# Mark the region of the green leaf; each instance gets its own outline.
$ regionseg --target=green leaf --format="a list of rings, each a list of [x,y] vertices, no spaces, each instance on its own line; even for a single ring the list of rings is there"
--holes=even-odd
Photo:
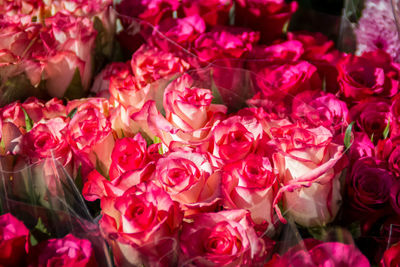
[[[374,134],[373,132],[370,138],[371,142],[373,143],[374,138]]]
[[[352,128],[355,122],[354,121],[350,123],[347,128],[345,132],[344,140],[344,144],[346,148],[346,149],[350,148],[351,144],[352,146],[351,140]]]
[[[36,226],[30,232],[30,242],[32,246],[34,246],[38,244],[39,242],[50,238],[51,236],[51,235],[44,224],[41,218],[39,216]]]
[[[73,78],[70,83],[64,95],[65,98],[69,99],[73,99],[82,98],[84,95],[84,91],[81,79],[80,72],[78,68],[76,68],[75,71]]]
[[[388,138],[390,130],[390,118],[389,118],[386,126],[383,132],[383,138],[386,139]]]
[[[163,154],[162,143],[162,141],[159,137],[155,136],[154,139],[154,144],[156,144],[161,143],[158,153],[162,155]]]
[[[73,108],[67,116],[68,117],[72,119],[75,114],[76,114],[77,110],[77,108],[74,108],[74,110]]]
[[[33,124],[34,124],[32,120],[29,116],[25,109],[21,107],[22,111],[23,110],[25,118],[25,127],[27,132],[28,132],[33,128]]]

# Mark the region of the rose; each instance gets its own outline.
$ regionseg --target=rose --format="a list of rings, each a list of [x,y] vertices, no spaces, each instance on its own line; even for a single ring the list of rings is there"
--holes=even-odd
[[[92,87],[90,91],[92,93],[96,94],[97,97],[101,97],[110,98],[109,88],[110,86],[110,82],[112,77],[126,77],[130,74],[131,74],[130,66],[128,64],[121,62],[114,62],[105,66],[103,70],[98,74],[94,80]]]
[[[338,72],[336,67],[338,60],[344,57],[342,53],[335,49],[335,45],[333,41],[328,39],[328,37],[320,33],[316,32],[311,32],[302,31],[298,32],[288,32],[288,40],[295,40],[299,41],[303,44],[304,52],[301,58],[311,63],[317,67],[320,78],[324,81],[326,91],[330,92],[335,94],[339,88],[337,82]]]
[[[259,121],[254,116],[231,116],[216,125],[212,132],[212,139],[209,144],[208,151],[218,158],[226,162],[231,162],[243,159],[249,154],[253,152],[256,148],[263,135],[263,130]]]
[[[190,0],[182,0],[182,6],[185,16],[189,16],[198,15],[203,18],[207,25],[211,26],[222,25],[227,25],[229,18],[229,12],[232,6],[232,0],[218,0],[206,1],[194,0],[196,1]]]
[[[26,255],[28,246],[27,246],[29,231],[24,224],[9,213],[7,213],[0,216],[0,265],[5,266],[19,266],[24,265]]]
[[[273,208],[272,204],[277,190],[277,172],[272,167],[268,159],[269,158],[259,156],[255,154],[249,154],[246,158],[240,161],[225,165],[222,170],[222,192],[224,200],[224,206],[230,209],[249,209],[252,220],[257,224],[263,224],[270,230],[274,229],[273,224]]]
[[[385,162],[372,157],[362,157],[353,164],[350,174],[346,178],[346,194],[348,198],[347,206],[352,208],[355,212],[354,216],[360,219],[366,218],[370,219],[373,217],[385,212],[385,208],[389,204],[390,196],[390,190],[393,185],[394,178],[388,170]]]
[[[396,266],[400,265],[400,243],[397,243],[385,251],[383,256],[380,262],[380,266],[383,267],[389,267]]]
[[[304,50],[302,43],[298,41],[294,40],[292,41],[285,41],[277,44],[271,45],[255,45],[252,50],[247,57],[249,60],[248,64],[250,69],[257,72],[262,68],[267,66],[272,63],[284,63],[290,61],[298,61],[303,54]],[[259,59],[254,62],[250,59]]]
[[[232,58],[240,58],[248,52],[252,50],[253,45],[256,44],[259,38],[259,33],[257,32],[242,28],[215,27],[210,31],[202,34],[194,41],[194,50],[202,62],[211,62],[217,59]]]
[[[279,190],[278,194],[274,201],[275,206],[283,195],[284,201],[284,206],[289,216],[298,223],[306,227],[321,225],[331,222],[335,217],[339,209],[341,200],[339,176],[343,167],[343,162],[338,161],[342,158],[343,146],[337,144],[332,141],[333,137],[332,132],[321,126],[314,128],[307,128],[304,126],[292,124],[282,126],[270,127],[269,132],[278,149],[278,150],[273,156],[274,163],[279,172],[280,180],[282,186]],[[277,210],[279,217],[280,215],[279,208]]]
[[[131,64],[132,72],[136,79],[139,89],[149,84],[162,78],[166,78],[171,75],[184,72],[190,68],[190,66],[184,58],[178,57],[171,53],[161,50],[156,47],[151,46],[147,45],[143,45],[132,55]]]
[[[243,27],[248,27],[257,30],[261,32],[261,41],[264,43],[270,42],[281,37],[284,25],[288,22],[293,14],[297,9],[298,4],[294,1],[288,4],[281,0],[265,0],[261,1],[257,0],[236,0],[235,11],[235,25]]]
[[[275,101],[289,97],[290,99],[295,95],[303,91],[310,90],[315,90],[321,88],[322,84],[317,72],[316,67],[305,61],[299,61],[295,62],[291,62],[277,66],[275,65],[271,65],[260,70],[257,74],[256,84],[264,96],[269,99]]]
[[[400,140],[400,136],[396,135],[398,136],[393,135],[391,138],[388,138],[383,140],[379,140],[377,144],[375,149],[376,157],[387,162],[388,164],[388,169],[392,172],[394,176],[399,177],[400,177],[400,149],[399,144]]]
[[[327,128],[331,128],[333,132],[339,132],[342,128],[347,127],[348,110],[345,102],[341,101],[333,94],[314,91],[305,91],[298,94],[294,97],[292,105],[292,118],[295,119],[302,120],[314,127],[323,126]]]
[[[169,153],[158,160],[154,174],[154,182],[158,185],[171,196],[171,199],[180,203],[186,215],[197,210],[206,211],[214,211],[220,199],[220,174],[214,172],[210,163],[206,155],[189,151],[178,151]]]
[[[64,167],[72,161],[72,153],[68,143],[64,136],[67,124],[62,118],[54,118],[46,121],[42,121],[34,125],[34,127],[22,137],[20,154],[28,157],[30,161],[35,161],[50,157],[54,157],[57,161],[58,159]]]
[[[396,181],[394,181],[392,186],[390,190],[390,202],[393,209],[399,216],[400,214],[400,183],[397,179]]]
[[[290,266],[348,266],[365,267],[370,266],[368,259],[353,245],[336,242],[323,242],[313,239],[306,239],[299,244],[293,247],[283,255],[281,257],[276,254],[274,256],[265,266],[267,267]]]
[[[134,265],[143,264],[153,266],[170,266],[174,264],[174,259],[176,256],[175,246],[177,235],[177,231],[182,219],[182,215],[180,211],[177,203],[172,201],[168,194],[151,182],[147,183],[142,183],[130,188],[120,196],[101,199],[102,217],[100,221],[100,226],[112,249],[117,265]]]
[[[183,223],[182,232],[180,238],[180,265],[199,266],[262,266],[265,254],[265,243],[257,236],[255,231],[251,224],[247,218],[248,212],[244,210],[230,210],[228,211],[221,211],[217,213],[202,213],[196,214],[190,217],[191,221]]]
[[[199,88],[193,86],[194,82],[190,75],[184,74],[168,86],[165,91],[163,104],[166,114],[166,119],[176,127],[186,132],[195,131],[204,128],[212,119],[213,121],[215,113],[226,113],[227,109],[224,105],[212,104],[213,96],[211,90],[207,89]]]
[[[37,246],[33,248],[32,252],[29,253],[30,262],[29,266],[47,267],[48,266],[68,266],[91,267],[98,266],[95,257],[92,245],[89,240],[77,238],[71,234],[69,234],[64,237],[59,239],[51,239],[44,241]]]
[[[105,173],[108,173],[111,162],[111,152],[114,146],[114,140],[111,129],[111,125],[108,119],[97,108],[90,106],[89,102],[86,109],[78,110],[67,126],[66,137],[75,155],[86,164],[92,167],[97,166]]]
[[[354,138],[352,142],[352,144],[348,153],[348,157],[352,166],[355,161],[362,157],[370,157],[374,156],[374,152],[375,148],[373,143],[372,143],[370,138],[363,132],[355,132],[354,134]]]
[[[198,15],[200,14],[195,14],[183,18],[171,19],[173,18],[168,18],[160,22],[160,24],[156,27],[157,31],[153,33],[152,37],[149,41],[153,46],[157,46],[166,51],[173,51],[179,49],[176,44],[187,49],[189,48],[193,42],[201,33],[205,32],[206,26],[203,18]]]
[[[371,97],[361,101],[350,109],[350,121],[356,121],[357,127],[375,140],[377,140],[381,138],[386,127],[387,127],[388,121],[392,121],[392,115],[390,112],[390,101],[383,98]]]
[[[122,75],[116,75],[111,77],[110,80],[109,90],[111,97],[111,102],[114,102],[114,106],[122,105],[125,109],[129,109],[130,106],[133,111],[137,111],[141,109],[146,101],[150,99],[154,98],[154,93],[150,85],[148,85],[141,87],[138,86],[138,81],[135,77],[128,73],[122,73]]]
[[[367,52],[360,56],[356,56],[350,54],[340,60],[338,64],[338,80],[341,91],[347,99],[361,100],[369,96],[376,96],[389,97],[393,96],[397,93],[399,84],[399,65],[393,62],[390,56],[385,52],[381,50],[379,50],[372,52]]]
[[[136,134],[134,138],[127,137],[122,139],[117,139],[114,147],[111,154],[111,159],[112,161],[109,172],[110,180],[114,180],[115,179],[124,173],[131,170],[139,169],[143,167],[147,164],[149,160],[147,154],[147,143],[140,134]]]

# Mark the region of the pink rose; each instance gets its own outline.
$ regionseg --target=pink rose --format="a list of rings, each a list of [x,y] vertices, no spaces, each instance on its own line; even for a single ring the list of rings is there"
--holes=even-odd
[[[149,40],[152,45],[160,47],[163,51],[173,51],[179,49],[176,45],[177,44],[182,47],[188,49],[198,36],[206,30],[206,26],[203,18],[198,15],[200,14],[195,14],[182,18],[172,19],[174,18],[168,18],[160,22],[160,23],[156,28],[157,31],[153,32],[153,37]]]
[[[178,57],[173,54],[148,45],[142,45],[132,56],[131,65],[132,71],[138,84],[138,88],[141,88],[149,84],[162,78],[168,78],[168,76],[175,74],[183,73],[190,68],[189,64],[184,58]]]
[[[181,265],[194,266],[263,266],[263,261],[266,254],[264,241],[257,236],[256,232],[247,218],[248,212],[244,210],[230,210],[228,211],[221,211],[217,213],[204,213],[196,214],[190,217],[190,221],[184,223],[180,239],[180,246],[181,252],[179,261]]]
[[[356,121],[356,125],[358,129],[365,133],[371,138],[373,138],[374,142],[382,138],[383,133],[388,123],[388,121],[392,121],[392,115],[390,111],[390,101],[384,98],[371,97],[361,101],[350,109],[350,121]]]
[[[29,266],[47,267],[48,266],[66,266],[89,267],[98,267],[92,246],[89,240],[77,238],[70,233],[63,238],[57,239],[50,239],[41,243],[30,252],[30,262]]]
[[[112,151],[111,158],[112,161],[109,172],[110,180],[113,180],[128,171],[142,168],[148,163],[147,148],[147,143],[140,134],[136,134],[134,138],[127,137],[122,139],[117,139],[114,147]]]
[[[209,146],[208,151],[218,158],[226,162],[231,162],[243,159],[257,148],[259,142],[263,135],[263,130],[261,125],[257,118],[250,116],[232,116],[222,121],[216,125],[212,132],[212,139]]]
[[[164,95],[164,100],[163,104],[165,111],[167,120],[176,127],[186,132],[193,132],[193,136],[201,135],[201,129],[205,128],[213,120],[216,113],[220,113],[224,114],[228,111],[226,106],[212,103],[213,98],[214,98],[210,89],[206,89],[194,87],[194,81],[189,75],[185,74],[171,83],[166,89]],[[197,135],[196,132],[200,132]]]
[[[360,56],[348,55],[338,62],[338,70],[339,74],[338,79],[341,91],[347,99],[361,100],[369,96],[376,96],[389,97],[393,96],[398,92],[399,82],[399,72],[400,68],[398,64],[394,63],[389,55],[381,49],[373,52],[367,52]]]
[[[274,204],[283,196],[285,209],[290,217],[300,224],[307,227],[326,224],[334,219],[339,209],[341,198],[339,177],[344,164],[337,164],[343,155],[343,146],[337,144],[332,141],[333,136],[331,131],[321,126],[316,128],[307,128],[300,125],[291,124],[283,126],[272,127],[269,131],[274,142],[279,150],[273,156],[275,166],[279,171],[280,181],[282,185],[276,198]]]
[[[9,213],[7,213],[0,216],[0,265],[5,266],[16,266],[14,267],[25,265],[26,256],[27,252],[29,231],[24,224]]]
[[[154,98],[154,91],[149,84],[145,85],[142,87],[138,85],[139,80],[133,76],[130,72],[122,72],[117,75],[113,75],[110,79],[109,90],[111,97],[111,102],[114,102],[114,106],[122,105],[127,110],[130,106],[132,110],[137,111],[141,109],[147,100]]]
[[[249,209],[252,220],[257,224],[264,224],[270,230],[274,229],[273,224],[273,215],[274,213],[272,204],[277,190],[277,172],[272,167],[268,159],[269,158],[259,156],[255,154],[250,154],[244,160],[225,165],[222,170],[222,191],[224,199],[224,206],[231,209]]]
[[[269,267],[292,266],[341,266],[369,267],[370,265],[368,259],[353,245],[336,242],[323,242],[313,239],[306,239],[290,249],[284,254],[281,257],[275,254],[271,261],[270,261],[264,266]]]
[[[158,160],[154,174],[154,182],[158,185],[171,196],[171,199],[180,203],[186,215],[197,210],[206,211],[211,211],[215,210],[217,205],[221,198],[220,193],[220,185],[221,179],[219,173],[214,173],[211,165],[206,155],[189,151],[177,151],[166,154],[166,156]]]
[[[151,183],[142,183],[127,190],[123,195],[113,198],[104,198],[101,200],[102,212],[102,217],[100,221],[100,226],[112,249],[115,260],[117,265],[135,265],[142,264],[154,266],[168,266],[173,265],[176,258],[176,245],[177,231],[182,219],[182,215],[178,207],[177,203],[172,201],[168,194],[161,189],[150,182]]]
[[[66,134],[68,142],[77,157],[87,164],[92,165],[92,167],[98,166],[104,173],[108,173],[111,162],[111,153],[114,146],[114,139],[111,128],[111,125],[108,119],[96,108],[92,107],[87,108],[76,112],[76,113],[68,124]]]
[[[103,97],[108,99],[110,98],[110,94],[109,90],[111,79],[114,77],[126,77],[130,74],[131,74],[130,66],[128,64],[121,62],[114,62],[105,66],[103,70],[96,76],[91,89],[90,92],[96,94],[97,97]]]
[[[290,18],[297,9],[298,5],[296,1],[287,4],[284,0],[236,0],[235,11],[236,11],[235,18],[235,25],[239,26],[252,28],[261,32],[261,41],[265,44],[281,37],[284,25],[289,22]]]
[[[333,94],[316,91],[305,91],[298,94],[294,97],[292,105],[292,118],[295,119],[301,120],[314,127],[323,126],[331,130],[335,133],[340,131],[347,127],[348,111],[346,103],[340,100]]]

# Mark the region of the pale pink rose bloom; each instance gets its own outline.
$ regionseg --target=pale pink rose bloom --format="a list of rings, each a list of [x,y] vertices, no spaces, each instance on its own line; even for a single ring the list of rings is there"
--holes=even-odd
[[[323,225],[332,221],[335,217],[339,209],[341,201],[340,186],[339,177],[344,166],[339,161],[343,155],[343,146],[337,144],[332,141],[333,136],[331,131],[321,126],[316,128],[307,128],[296,125],[288,125],[280,128],[273,128],[269,131],[273,133],[272,138],[275,142],[279,150],[273,156],[275,166],[279,171],[280,181],[283,185],[280,189],[274,203],[276,206],[279,199],[283,196],[285,209],[289,217],[293,218],[297,223],[307,227]],[[280,210],[275,206],[279,216]]]

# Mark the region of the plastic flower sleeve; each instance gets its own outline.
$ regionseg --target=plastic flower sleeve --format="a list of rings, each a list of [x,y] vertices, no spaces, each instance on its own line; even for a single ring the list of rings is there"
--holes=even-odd
[[[55,160],[48,158],[31,165],[24,165],[12,166],[8,160],[2,157],[1,166],[1,208],[3,213],[9,212],[24,222],[31,231],[31,245],[35,246],[39,243],[48,239],[61,238],[68,234],[72,234],[77,238],[89,240],[93,249],[98,266],[112,266],[106,243],[103,239],[97,224],[90,214],[74,182],[63,167]]]

